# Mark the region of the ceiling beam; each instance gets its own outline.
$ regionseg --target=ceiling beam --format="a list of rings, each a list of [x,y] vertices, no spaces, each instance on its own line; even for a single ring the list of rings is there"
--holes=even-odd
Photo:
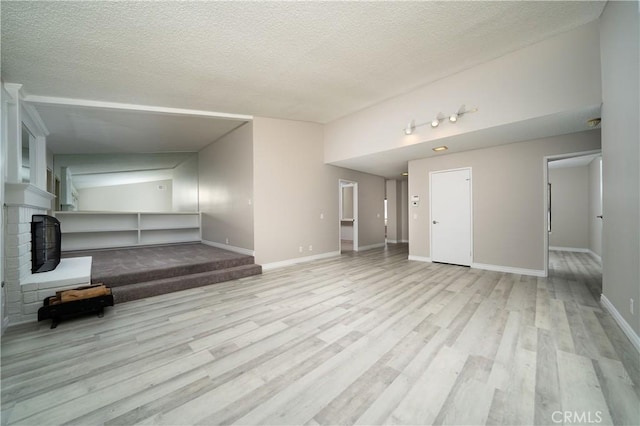
[[[176,108],[144,105],[110,102],[80,99],[31,95],[25,95],[23,101],[36,104],[43,104],[82,107],[105,109],[126,110],[148,112],[172,115],[185,115],[245,121],[250,121],[254,119],[252,115],[233,114],[218,112],[199,110]]]

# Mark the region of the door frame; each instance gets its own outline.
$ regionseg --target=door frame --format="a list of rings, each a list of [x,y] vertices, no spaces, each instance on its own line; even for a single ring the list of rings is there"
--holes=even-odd
[[[341,236],[341,227],[343,207],[343,193],[342,189],[345,187],[353,187],[353,251],[358,251],[358,182],[343,179],[339,179],[338,192],[339,205],[338,218],[338,236],[339,252],[342,253]]]
[[[549,194],[548,183],[549,185],[549,179],[548,164],[550,160],[555,160],[578,157],[596,154],[602,154],[601,148],[596,150],[585,151],[545,156],[543,158],[543,203],[542,207],[543,217],[543,225],[544,241],[543,245],[544,267],[544,277],[548,277],[549,265],[549,234],[548,230],[549,225],[548,216]]]
[[[470,221],[470,266],[472,266],[474,262],[474,246],[473,242],[474,228],[473,222],[474,217],[473,200],[473,189],[472,167],[463,167],[451,169],[432,171],[429,172],[429,250],[431,259],[433,262],[433,237],[432,198],[432,174],[456,171],[468,170],[470,182],[469,189]]]

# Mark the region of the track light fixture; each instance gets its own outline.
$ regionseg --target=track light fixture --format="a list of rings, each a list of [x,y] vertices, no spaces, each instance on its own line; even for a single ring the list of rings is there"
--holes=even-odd
[[[425,126],[423,125],[429,124],[431,128],[435,128],[439,126],[441,122],[447,119],[452,123],[456,123],[459,119],[459,118],[468,113],[476,112],[479,108],[467,109],[463,103],[457,112],[451,114],[447,117],[440,112],[434,119],[428,122],[417,124],[416,125],[414,120],[411,120],[403,130],[406,135],[410,135],[414,132],[416,127]]]
[[[404,130],[405,135],[410,135],[414,132],[415,128],[415,124],[414,120],[410,120],[412,121],[408,123]]]

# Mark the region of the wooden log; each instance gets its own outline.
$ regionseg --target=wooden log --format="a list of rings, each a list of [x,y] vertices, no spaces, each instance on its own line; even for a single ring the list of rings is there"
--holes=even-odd
[[[90,286],[76,289],[61,291],[59,298],[62,303],[90,298],[107,295],[111,294],[111,290],[102,284],[98,285]]]

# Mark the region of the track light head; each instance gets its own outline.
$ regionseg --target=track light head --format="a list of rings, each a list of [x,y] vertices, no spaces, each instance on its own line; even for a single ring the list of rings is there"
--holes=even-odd
[[[411,120],[411,122],[407,124],[407,126],[404,130],[405,135],[410,135],[414,132],[415,128],[415,124],[414,120]]]
[[[449,115],[449,120],[452,124],[453,123],[457,122],[458,118],[458,114],[456,113]]]
[[[432,128],[438,127],[440,122],[437,118],[433,120],[430,125],[431,125]]]

